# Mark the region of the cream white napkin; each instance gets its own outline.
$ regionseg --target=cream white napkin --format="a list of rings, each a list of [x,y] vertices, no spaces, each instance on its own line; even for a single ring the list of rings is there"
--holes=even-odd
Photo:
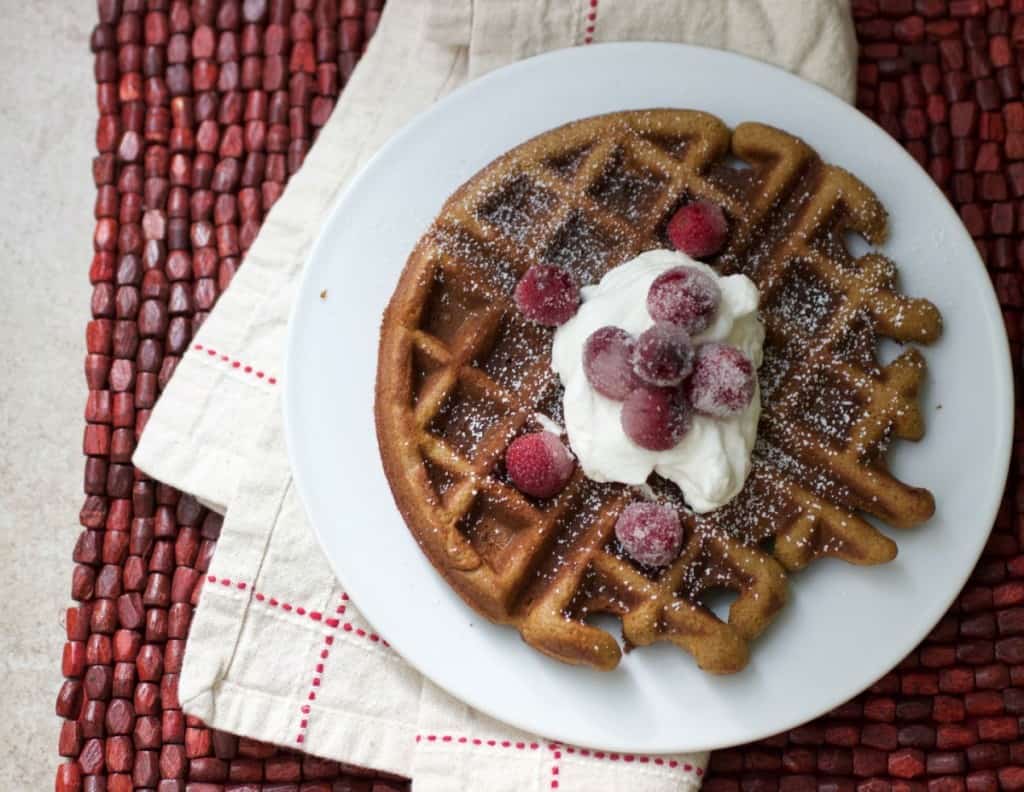
[[[134,460],[147,474],[189,493],[227,515],[191,628],[178,692],[184,710],[214,727],[349,763],[412,776],[416,792],[459,790],[620,790],[660,792],[699,787],[707,755],[657,757],[610,754],[559,744],[514,730],[457,702],[406,665],[360,615],[323,557],[297,497],[286,458],[279,397],[287,319],[301,268],[329,207],[361,164],[404,122],[455,87],[494,68],[551,49],[613,40],[672,40],[730,49],[781,65],[849,100],[855,88],[856,45],[847,0],[803,2],[797,15],[790,0],[389,0],[369,49],[303,166],[268,216],[237,277],[199,333],[151,415]]]

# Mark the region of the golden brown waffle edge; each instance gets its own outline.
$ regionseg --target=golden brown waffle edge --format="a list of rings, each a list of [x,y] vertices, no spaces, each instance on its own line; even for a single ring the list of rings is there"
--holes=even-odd
[[[617,640],[587,619],[602,612],[620,617],[627,648],[671,640],[711,673],[731,673],[747,664],[750,641],[764,630],[787,600],[787,574],[829,554],[857,564],[883,563],[895,557],[897,547],[863,517],[869,514],[899,529],[919,524],[935,511],[931,493],[896,480],[884,464],[891,438],[919,439],[925,431],[917,399],[925,371],[924,357],[913,347],[885,366],[876,357],[878,335],[902,342],[930,343],[941,333],[941,318],[932,303],[900,294],[894,264],[874,251],[855,260],[846,249],[848,232],[877,245],[886,235],[887,213],[872,192],[851,174],[824,162],[800,139],[765,125],[745,122],[732,131],[712,115],[690,110],[657,109],[591,117],[541,134],[493,161],[454,193],[410,256],[382,321],[374,413],[382,461],[399,510],[433,565],[468,604],[494,622],[514,625],[530,645],[559,660],[611,670],[622,656]],[[507,481],[501,464],[507,444],[541,412],[558,415],[561,390],[549,367],[550,331],[519,318],[511,299],[513,285],[530,264],[543,260],[567,267],[583,285],[646,249],[666,246],[663,227],[676,207],[693,198],[720,203],[731,221],[729,246],[710,263],[724,272],[744,272],[759,285],[767,334],[764,364],[759,372],[764,406],[751,476],[737,499],[706,516],[689,514],[671,483],[651,481],[658,498],[679,506],[687,531],[683,552],[673,564],[656,572],[636,565],[619,550],[612,531],[620,509],[640,496],[628,487],[590,482],[579,471],[560,495],[542,501],[520,494]],[[735,597],[723,621],[706,605],[724,590]]]

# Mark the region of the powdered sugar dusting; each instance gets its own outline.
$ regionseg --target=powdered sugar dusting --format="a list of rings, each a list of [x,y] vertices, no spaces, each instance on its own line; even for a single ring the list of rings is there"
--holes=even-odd
[[[515,590],[507,593],[510,613],[523,614],[554,593],[553,583],[571,578],[573,597],[559,606],[567,619],[583,623],[596,612],[624,614],[653,599],[667,597],[665,608],[696,613],[712,588],[728,588],[759,602],[768,619],[774,611],[752,589],[753,581],[777,580],[784,574],[772,558],[774,543],[802,519],[873,508],[896,483],[875,463],[894,434],[894,423],[912,421],[916,408],[915,359],[882,367],[874,357],[880,316],[890,329],[934,338],[915,302],[894,296],[892,284],[840,249],[846,227],[871,228],[878,213],[815,159],[788,176],[775,169],[784,158],[761,140],[763,158],[734,176],[716,162],[702,183],[698,164],[703,146],[669,132],[657,110],[608,125],[601,132],[623,142],[602,149],[602,140],[578,141],[506,176],[499,167],[475,178],[460,210],[443,215],[430,240],[435,259],[420,328],[450,351],[458,365],[477,370],[480,380],[460,374],[427,428],[472,467],[473,474],[431,461],[426,476],[440,499],[468,492],[458,526],[488,568],[505,575],[527,553]],[[676,486],[656,476],[633,490],[576,477],[553,503],[528,502],[508,486],[499,451],[520,432],[539,428],[561,433],[561,387],[537,374],[549,354],[551,331],[522,321],[510,304],[515,285],[532,263],[547,262],[570,271],[581,286],[596,282],[605,271],[644,250],[664,246],[664,226],[672,210],[693,197],[720,200],[726,186],[731,236],[726,250],[711,262],[720,272],[749,274],[765,295],[763,314],[769,331],[759,376],[765,410],[748,483],[732,503],[705,516],[691,513]],[[644,501],[673,508],[686,527],[686,542],[676,563],[654,570],[630,559],[613,533],[614,519],[627,503]],[[792,540],[811,556],[842,552],[846,539],[830,533],[823,517],[818,535]],[[417,397],[435,385],[446,360],[417,352],[413,382]],[[850,456],[857,461],[854,480],[830,461]],[[674,167],[688,174],[688,187],[665,179]]]

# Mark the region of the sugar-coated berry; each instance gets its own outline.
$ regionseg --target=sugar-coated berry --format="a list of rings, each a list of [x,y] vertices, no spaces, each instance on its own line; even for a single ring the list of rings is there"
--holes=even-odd
[[[527,318],[543,325],[556,326],[563,324],[576,313],[580,300],[579,288],[572,275],[567,271],[557,266],[546,264],[535,264],[529,268],[517,284],[514,293],[514,301],[520,312]]]
[[[693,267],[681,266],[664,272],[653,281],[647,296],[647,307],[650,314],[656,321],[667,322],[680,326],[692,335],[702,332],[710,326],[718,309],[721,297],[719,287],[709,275]]]
[[[572,454],[557,436],[549,432],[542,431],[521,436],[512,442],[506,450],[505,465],[509,476],[516,488],[526,494],[541,498],[552,497],[565,488],[575,468],[575,460]]]
[[[630,504],[622,511],[615,525],[616,536],[624,551],[633,559],[647,566],[658,567],[667,565],[678,557],[682,547],[683,537],[683,528],[678,514],[675,509],[652,502],[640,502]]]
[[[633,369],[638,378],[650,385],[665,387],[678,386],[690,373],[693,366],[694,351],[689,335],[681,326],[660,321],[642,333],[635,343],[632,358]]]
[[[588,381],[595,390],[609,398],[621,401],[626,398],[639,383],[632,368],[632,356],[635,342],[632,336],[623,329],[612,326],[605,326],[597,330],[588,337],[583,347],[583,369]]]
[[[620,419],[623,430],[630,439],[642,448],[654,451],[669,450],[677,445],[690,427],[692,413],[680,388],[663,388],[648,386],[642,386],[633,390],[623,403]]]
[[[693,373],[687,383],[689,399],[694,409],[701,414],[717,418],[727,418],[740,414],[750,403],[754,395],[756,375],[751,361],[739,350],[729,345],[718,343],[709,343],[700,346],[696,351]]]
[[[718,252],[724,244],[728,233],[728,223],[721,206],[705,201],[698,201],[681,206],[674,214],[667,225],[666,232],[673,247],[695,258],[702,258],[711,256]]]

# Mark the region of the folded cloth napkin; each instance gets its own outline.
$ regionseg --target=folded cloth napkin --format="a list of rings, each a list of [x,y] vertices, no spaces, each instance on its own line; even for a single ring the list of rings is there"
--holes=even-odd
[[[514,730],[459,703],[406,665],[363,619],[324,559],[294,489],[284,446],[280,397],[287,317],[303,264],[330,207],[357,169],[404,122],[455,87],[501,65],[551,49],[612,40],[672,40],[730,49],[781,65],[849,100],[854,92],[856,45],[847,0],[815,0],[793,13],[793,0],[389,0],[369,48],[302,167],[267,217],[236,278],[198,334],[152,414],[135,455],[135,463],[148,474],[193,495],[227,516],[192,624],[179,685],[182,708],[213,727],[349,763],[411,776],[416,792],[448,790],[648,790],[655,792],[699,787],[707,755],[651,757],[608,754],[560,744]]]

